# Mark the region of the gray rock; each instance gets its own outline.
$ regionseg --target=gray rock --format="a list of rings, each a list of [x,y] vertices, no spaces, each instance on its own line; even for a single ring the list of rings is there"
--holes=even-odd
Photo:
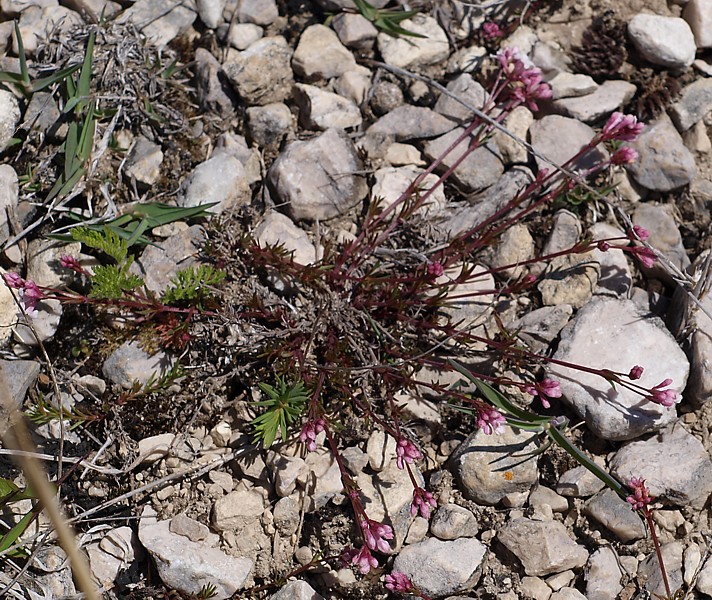
[[[160,145],[151,141],[139,135],[126,160],[125,167],[125,173],[129,178],[133,178],[138,182],[149,186],[155,184],[160,174],[160,169],[163,159],[163,154]]]
[[[17,174],[12,166],[5,164],[0,165],[0,243],[3,243],[9,239],[10,233],[10,227],[8,221],[8,213],[11,214],[17,210],[19,198],[19,182]]]
[[[291,65],[292,52],[285,39],[280,36],[261,38],[242,52],[234,53],[228,53],[228,58],[224,64],[223,69],[234,89],[249,105],[264,105],[285,100],[292,94],[293,76]]]
[[[297,486],[297,479],[302,474],[305,469],[305,463],[304,459],[297,457],[284,456],[270,451],[267,463],[268,467],[272,472],[272,477],[277,495],[283,498],[291,495],[295,490]]]
[[[407,19],[401,22],[400,26],[408,30],[426,36],[421,38],[409,36],[393,36],[380,32],[377,39],[379,51],[385,63],[401,68],[408,69],[414,67],[435,64],[447,59],[450,51],[447,35],[435,18],[424,14],[418,14],[411,19]]]
[[[0,152],[5,150],[14,134],[20,120],[20,110],[17,98],[9,90],[0,89]]]
[[[36,130],[56,138],[66,134],[67,125],[59,122],[60,117],[62,116],[58,104],[51,93],[39,91],[33,94],[23,116],[23,122],[21,126],[24,128]]]
[[[0,359],[0,369],[10,389],[11,395],[18,408],[22,405],[26,394],[29,388],[33,386],[39,375],[40,371],[40,366],[38,362],[31,360],[8,360]]]
[[[216,589],[215,599],[222,600],[228,598],[244,587],[253,566],[253,560],[246,558],[229,556],[217,548],[211,547],[207,542],[194,542],[184,536],[173,533],[170,529],[171,520],[157,521],[145,512],[139,524],[139,539],[154,560],[159,575],[164,584],[187,594],[198,594],[203,586],[210,584]]]
[[[673,380],[671,388],[679,393],[685,386],[690,367],[684,354],[660,320],[642,312],[632,301],[596,297],[579,310],[575,318],[562,332],[556,359],[597,369],[605,368],[616,372],[627,371],[635,365],[644,365],[645,371],[638,384],[649,389],[669,377]],[[560,383],[563,394],[562,400],[570,404],[585,421],[594,434],[605,439],[616,440],[632,439],[644,433],[657,430],[676,419],[675,410],[650,401],[644,401],[640,395],[622,386],[612,387],[606,380],[594,374],[552,364],[549,369],[549,375]]]
[[[149,41],[157,46],[163,47],[176,37],[187,30],[195,20],[197,15],[192,3],[184,2],[177,5],[173,0],[138,0],[122,13],[118,19],[119,23],[131,22],[146,36]]]
[[[316,451],[308,453],[305,459],[306,468],[299,476],[298,483],[301,489],[308,490],[305,511],[310,512],[323,508],[332,498],[344,491],[338,464],[331,454],[329,450],[323,447],[318,447]],[[365,496],[367,493],[365,485],[359,485]],[[379,516],[374,517],[378,520]]]
[[[346,8],[351,9],[355,9],[357,8],[353,0],[316,0],[321,7],[328,11],[340,11]],[[370,4],[375,8],[382,8],[386,6],[390,0],[373,0]]]
[[[250,523],[254,524],[256,518],[261,516],[265,510],[265,501],[263,496],[258,490],[241,488],[218,499],[214,504],[211,519],[213,527],[219,531],[225,531],[238,528]]]
[[[581,546],[571,539],[564,525],[557,521],[535,521],[524,518],[518,518],[510,521],[501,528],[497,535],[497,539],[520,560],[524,568],[525,573],[530,576],[544,576],[581,567],[585,564],[588,558],[588,552]],[[532,548],[536,548],[536,552],[532,552]]]
[[[17,323],[18,319],[21,315],[20,309],[17,305],[12,292],[6,285],[0,285],[0,344],[5,344],[12,336],[12,327]],[[6,271],[0,268],[0,274],[4,274]]]
[[[497,146],[492,142],[487,142],[468,154],[466,158],[456,167],[451,176],[453,181],[467,191],[479,191],[496,183],[504,172],[504,167]],[[464,132],[463,128],[459,127],[441,136],[427,142],[424,147],[424,154],[429,160],[434,160],[441,156]],[[438,168],[440,172],[445,171],[455,164],[456,160],[466,151],[473,138],[469,136],[464,139],[445,157]]]
[[[384,209],[399,199],[407,190],[414,180],[425,171],[421,168],[410,165],[400,167],[385,167],[377,170],[374,174],[374,183],[371,189],[371,199],[382,199]],[[438,186],[434,191],[414,213],[426,218],[434,218],[441,214],[447,202],[444,191],[442,186]],[[421,180],[420,189],[426,191],[437,183],[438,177],[432,173],[427,175]],[[393,218],[394,212],[389,217]]]
[[[567,499],[548,487],[538,484],[529,495],[528,501],[530,506],[535,507],[539,507],[543,505],[547,505],[551,508],[552,512],[562,513],[568,511],[569,507],[569,503]]]
[[[452,130],[456,126],[452,121],[428,108],[405,105],[394,109],[379,119],[368,129],[367,134],[372,135],[376,133],[392,136],[393,140],[399,142],[410,140],[434,138]]]
[[[51,31],[55,35],[68,32],[74,27],[82,24],[82,19],[78,13],[66,7],[54,4],[43,7],[33,6],[26,8],[21,12],[18,25],[23,42],[24,50],[28,56],[34,55],[40,43],[46,41]],[[13,34],[13,54],[18,55],[17,41]]]
[[[348,71],[334,80],[334,91],[340,95],[351,100],[358,105],[362,105],[371,86],[371,71],[367,68],[358,64],[353,70]]]
[[[13,336],[19,343],[29,347],[35,347],[41,342],[47,341],[53,337],[59,326],[63,310],[61,302],[55,299],[44,299],[38,303],[36,312],[33,314],[28,314],[28,319],[31,324],[31,328],[26,324],[27,322],[23,316],[20,320],[13,331]]]
[[[336,32],[341,42],[347,47],[359,49],[367,49],[373,46],[379,31],[372,23],[359,14],[345,13],[340,13],[332,20],[332,26]]]
[[[687,335],[686,349],[690,362],[690,378],[685,391],[685,400],[697,409],[712,398],[712,365],[708,359],[712,354],[712,321],[698,306],[697,302],[693,302],[683,288],[675,289],[671,310],[672,332],[678,336]],[[707,270],[705,265],[709,258],[709,251],[705,251],[696,260],[693,266],[692,275],[698,282],[704,276]],[[712,299],[708,294],[698,299],[703,309],[712,315]]]
[[[636,86],[626,81],[618,80],[608,80],[603,83],[592,93],[578,97],[571,97],[561,98],[552,102],[552,107],[554,111],[587,123],[591,123],[599,120],[621,107],[631,100],[637,90]]]
[[[227,41],[231,47],[241,50],[245,50],[264,36],[264,31],[262,27],[251,23],[231,23],[227,30]]]
[[[381,80],[374,85],[371,90],[369,103],[371,108],[375,115],[382,116],[396,109],[404,104],[404,96],[400,86],[393,82],[386,80]]]
[[[264,217],[262,221],[255,229],[253,235],[261,247],[281,245],[289,252],[293,252],[292,257],[295,262],[302,265],[313,264],[317,259],[317,251],[304,230],[296,225],[289,217],[276,211],[269,211]]]
[[[320,595],[306,582],[302,580],[298,580],[294,581],[290,581],[274,595],[270,596],[270,600],[324,600],[324,598]]]
[[[650,234],[649,243],[658,250],[680,269],[684,271],[690,263],[687,253],[683,245],[681,235],[671,206],[648,204],[639,205],[633,214],[633,222],[647,229]],[[671,277],[657,262],[652,268],[641,267],[647,274],[662,280],[672,283]]]
[[[178,270],[188,268],[198,264],[197,255],[205,240],[205,232],[201,226],[194,225],[182,229],[177,233],[164,240],[158,245],[147,245],[138,260],[132,266],[132,272],[140,275],[144,280],[147,289],[159,295],[169,287],[172,279]]]
[[[595,520],[619,538],[622,542],[627,543],[647,537],[646,527],[638,513],[632,510],[631,505],[616,494],[613,490],[606,488],[588,500],[581,511],[584,515]]]
[[[363,168],[352,142],[342,130],[330,129],[320,135],[307,141],[298,141],[290,143],[270,167],[267,177],[279,204],[283,204],[285,212],[295,220],[326,220],[340,215],[358,204],[366,195],[368,188],[364,177],[359,174]]]
[[[696,51],[695,39],[689,24],[680,18],[640,13],[629,20],[627,29],[628,35],[636,48],[645,59],[654,64],[673,69],[680,69],[690,66],[694,60]]]
[[[630,296],[633,284],[632,274],[624,251],[616,248],[611,248],[605,252],[596,249],[592,252],[594,259],[599,263],[600,271],[597,289],[593,292],[598,295],[609,295],[620,298],[626,298]],[[618,237],[625,237],[624,233],[615,227],[602,222],[594,224],[589,230],[594,240],[600,240]]]
[[[473,79],[471,75],[464,73],[448,84],[447,89],[457,97],[475,108],[482,109],[487,95],[487,93],[481,85]],[[451,119],[460,122],[470,121],[474,114],[467,108],[450,96],[442,94],[435,105],[434,110],[438,113]]]
[[[20,15],[23,10],[32,6],[42,8],[58,5],[58,0],[0,0],[0,11],[10,18],[14,18]]]
[[[528,163],[529,155],[527,148],[509,136],[498,130],[494,135],[494,140],[502,156],[503,161],[507,164]],[[509,132],[513,134],[522,140],[527,140],[529,129],[534,121],[533,113],[525,106],[517,106],[506,116],[503,124]]]
[[[521,578],[520,587],[520,591],[524,596],[526,598],[532,598],[535,600],[549,600],[553,591],[542,578],[525,576]]]
[[[396,456],[396,440],[381,430],[375,429],[368,438],[366,449],[366,454],[368,457],[368,464],[375,472],[379,472],[386,468]]]
[[[573,97],[586,96],[595,92],[599,86],[590,76],[582,74],[574,74],[562,71],[548,81],[552,91],[552,99],[554,100]]]
[[[222,72],[222,65],[209,51],[203,48],[197,48],[195,52],[195,82],[199,105],[205,111],[213,112],[223,117],[230,117],[234,112],[234,106],[236,99],[235,94],[229,86],[223,84],[220,76]]]
[[[704,0],[689,0],[685,6],[682,17],[689,25],[694,35],[696,45],[698,49],[707,48],[712,47],[712,6]]]
[[[589,470],[583,466],[578,466],[564,472],[559,478],[556,487],[556,491],[563,496],[570,497],[584,497],[591,496],[603,489],[605,484]],[[605,469],[605,465],[596,459],[600,467]]]
[[[481,542],[473,538],[465,538],[452,541],[442,541],[431,538],[421,542],[406,546],[396,558],[393,570],[405,573],[418,588],[428,595],[440,597],[468,590],[476,585],[481,573],[481,569],[487,549]]]
[[[61,259],[62,255],[78,256],[81,251],[81,243],[73,242],[68,244],[48,239],[35,239],[29,243],[26,251],[27,271],[27,279],[31,280],[43,287],[57,288],[64,289],[74,281],[75,277],[73,272],[61,266]]]
[[[507,205],[521,189],[533,181],[533,174],[527,167],[519,166],[508,170],[487,190],[477,195],[462,207],[455,209],[450,217],[443,221],[441,228],[450,236],[458,235],[470,230],[485,221]]]
[[[712,492],[712,462],[703,444],[678,423],[665,429],[658,435],[646,440],[630,442],[619,450],[611,462],[611,472],[622,481],[627,481],[634,477],[642,477],[646,482],[652,496],[679,506],[691,506],[699,510],[706,502]]]
[[[312,129],[323,130],[334,128],[348,129],[360,126],[362,119],[360,110],[352,101],[336,94],[311,85],[298,83],[295,87],[295,100],[300,110],[300,119],[302,126]]]
[[[172,359],[162,351],[151,355],[147,353],[134,341],[128,341],[119,346],[106,360],[102,367],[102,372],[105,378],[116,384],[128,389],[136,382],[144,385],[151,379],[170,369],[172,365]]]
[[[281,535],[290,536],[297,531],[300,521],[300,506],[293,496],[281,498],[275,504],[273,510],[274,522],[275,526]]]
[[[262,167],[260,153],[257,149],[248,147],[246,140],[243,136],[227,131],[219,136],[217,140],[211,157],[221,154],[226,154],[235,158],[243,165],[247,182],[250,186],[262,180]]]
[[[662,544],[660,550],[671,590],[677,590],[683,587],[682,561],[683,555],[683,545],[679,540],[668,543]],[[648,590],[653,594],[665,597],[666,589],[662,577],[659,560],[655,551],[651,551],[645,560],[640,563],[637,573],[637,580]]]
[[[277,148],[285,137],[290,135],[293,129],[293,119],[292,114],[288,107],[282,103],[272,103],[264,106],[248,108],[246,112],[248,121],[247,126],[250,137],[258,144],[263,147],[272,147]]]
[[[574,588],[565,587],[551,595],[549,600],[587,600],[587,597],[580,592]]]
[[[279,11],[275,0],[241,0],[238,4],[238,10],[237,17],[240,23],[250,23],[262,26],[270,26],[279,16]]]
[[[600,266],[591,251],[586,253],[570,254],[556,257],[551,260],[543,277],[539,282],[537,287],[542,297],[542,301],[545,306],[570,305],[574,308],[579,308],[588,302],[597,286],[600,273]]]
[[[223,10],[227,0],[196,0],[197,10],[199,16],[204,25],[209,28],[214,29],[218,27],[223,19]]]
[[[682,91],[680,99],[670,107],[669,113],[679,131],[683,131],[687,130],[700,121],[712,110],[712,79],[698,79],[684,88]]]
[[[143,553],[136,536],[130,527],[124,526],[105,532],[100,542],[88,544],[85,549],[89,559],[91,572],[97,582],[108,590],[112,588],[120,570],[127,569],[136,558],[142,556]]]
[[[341,43],[334,31],[323,25],[317,24],[308,27],[302,34],[295,50],[292,65],[297,74],[309,81],[337,77],[355,68],[356,64],[353,54]]]
[[[463,494],[469,499],[488,505],[498,504],[508,493],[527,492],[536,481],[538,475],[535,461],[522,461],[514,456],[533,451],[536,446],[535,440],[530,433],[505,427],[503,433],[498,435],[488,435],[481,431],[474,432],[458,447],[451,458],[453,471]]]
[[[531,144],[537,151],[553,161],[560,166],[565,164],[593,139],[595,132],[591,127],[575,119],[556,115],[547,115],[533,123],[530,128]],[[573,167],[583,170],[588,170],[608,158],[608,153],[601,145],[590,150],[576,160]],[[537,157],[536,162],[539,169],[552,169],[551,165]]]
[[[181,184],[176,201],[179,206],[186,207],[192,207],[217,201],[217,204],[206,209],[210,213],[219,214],[225,211],[234,210],[247,205],[251,203],[251,193],[246,171],[242,163],[233,156],[223,153],[218,153],[197,166]]]
[[[470,510],[455,504],[446,504],[439,507],[433,516],[430,526],[431,533],[436,537],[442,540],[454,540],[463,537],[475,537],[479,531],[479,527],[475,516]]]
[[[523,341],[535,352],[545,351],[567,323],[573,312],[571,305],[563,304],[555,306],[548,306],[528,312],[513,324],[513,328],[519,332],[519,338]]]

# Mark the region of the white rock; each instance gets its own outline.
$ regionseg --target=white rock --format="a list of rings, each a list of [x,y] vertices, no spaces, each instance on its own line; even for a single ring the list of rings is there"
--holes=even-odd
[[[356,67],[356,63],[353,55],[341,42],[334,31],[323,25],[317,24],[308,27],[302,34],[295,50],[292,65],[296,73],[308,80],[328,79],[342,75]]]
[[[227,40],[229,45],[239,50],[244,50],[263,37],[264,31],[262,27],[251,23],[234,23],[229,26]]]
[[[350,100],[339,95],[311,85],[298,83],[296,87],[296,102],[300,109],[300,119],[303,126],[313,129],[325,130],[333,127],[335,128],[348,129],[358,127],[362,122],[362,117],[359,108]]]
[[[8,211],[15,212],[19,199],[19,181],[18,176],[13,167],[6,164],[0,165],[0,243],[3,243],[9,239],[10,233],[10,227],[8,221]],[[0,100],[0,106],[2,104],[2,100]]]
[[[660,552],[667,575],[668,582],[671,590],[678,590],[683,586],[682,565],[683,544],[679,541],[661,544]],[[637,580],[654,596],[659,595],[665,597],[666,591],[661,572],[659,560],[656,551],[651,551],[638,567]]]
[[[698,79],[683,89],[679,100],[670,107],[670,115],[672,119],[679,131],[684,131],[689,129],[695,124],[701,121],[712,109],[712,79]]]
[[[635,85],[623,80],[607,80],[591,93],[577,97],[569,97],[561,98],[552,102],[553,110],[566,116],[574,118],[587,123],[591,123],[599,120],[616,110],[631,100],[637,89]]]
[[[238,4],[239,9],[237,15],[240,23],[251,23],[263,26],[269,26],[278,18],[279,14],[277,4],[275,0],[241,0]]]
[[[175,434],[171,433],[164,433],[142,439],[138,444],[139,459],[141,463],[151,464],[167,455],[175,440]]]
[[[293,253],[292,257],[295,262],[302,265],[313,264],[317,259],[317,251],[304,230],[298,226],[287,216],[275,211],[269,211],[260,224],[256,227],[253,235],[261,247],[281,245],[288,251]]]
[[[160,145],[152,142],[140,135],[131,150],[126,160],[125,173],[129,178],[133,178],[139,182],[148,185],[152,185],[156,183],[160,174],[160,169],[163,159],[163,154]]]
[[[197,16],[195,10],[187,3],[175,4],[174,0],[138,0],[122,13],[118,19],[119,23],[131,22],[147,37],[150,42],[160,47],[166,46],[169,42],[189,28]]]
[[[380,53],[387,64],[406,69],[418,66],[423,66],[437,63],[448,58],[449,54],[449,42],[445,32],[433,17],[422,14],[418,14],[411,19],[407,19],[401,22],[400,26],[408,30],[426,36],[422,38],[403,36],[394,37],[385,33],[379,33],[377,40]]]
[[[630,442],[619,450],[611,462],[610,469],[621,481],[627,481],[634,477],[643,477],[652,496],[682,506],[690,506],[699,509],[705,504],[712,490],[712,462],[702,443],[679,423],[667,428],[658,435],[646,440]]]
[[[707,0],[689,0],[686,5],[682,15],[684,20],[688,23],[694,35],[696,45],[698,49],[712,47],[712,4]]]
[[[212,597],[222,600],[230,597],[244,587],[253,566],[253,561],[248,558],[230,556],[204,542],[194,542],[184,536],[170,532],[170,520],[157,521],[150,510],[145,511],[139,525],[139,537],[141,542],[151,555],[155,563],[160,577],[164,584],[187,594],[198,594],[205,585],[210,584],[215,588],[217,593]]]
[[[421,168],[411,165],[400,167],[387,167],[377,170],[374,174],[375,180],[371,190],[371,200],[381,199],[383,202],[381,206],[384,210],[399,199],[417,177],[425,171]],[[425,218],[432,218],[441,213],[447,203],[443,187],[439,185],[435,190],[415,213]],[[438,177],[431,173],[424,177],[417,189],[428,190],[438,181]],[[399,213],[397,208],[395,213],[390,213],[390,219]]]
[[[291,136],[293,129],[293,116],[289,108],[284,103],[271,103],[264,106],[249,107],[246,111],[248,122],[248,129],[250,137],[261,146],[268,146],[278,148],[285,136]]]
[[[588,553],[584,547],[579,545],[570,538],[565,526],[557,521],[542,522],[523,518],[514,518],[503,526],[497,534],[497,538],[509,551],[513,552],[522,563],[526,574],[532,576],[544,576],[583,566],[588,558]],[[532,548],[536,548],[537,552],[532,552]]]
[[[211,518],[213,526],[219,531],[224,531],[232,529],[236,529],[248,522],[254,521],[258,517],[262,515],[265,509],[264,499],[262,494],[258,491],[253,489],[248,490],[243,488],[231,492],[216,501],[214,505]]]
[[[549,80],[548,82],[552,90],[552,99],[585,96],[594,92],[599,86],[591,77],[583,74],[573,74],[566,72],[560,72],[554,78]]]
[[[432,518],[430,526],[430,530],[433,535],[442,540],[454,540],[463,537],[475,537],[479,530],[479,527],[475,515],[470,510],[455,504],[444,504],[437,509]]]
[[[501,42],[501,48],[514,47],[518,48],[521,53],[525,55],[529,55],[532,49],[538,40],[537,34],[527,25],[522,25],[517,27],[514,32]]]
[[[213,202],[219,203],[206,210],[214,214],[219,214],[227,210],[233,210],[249,204],[251,200],[251,193],[245,170],[241,162],[232,156],[220,153],[198,165],[188,177],[184,180],[178,193],[177,202],[179,206],[192,207]]]
[[[562,331],[560,344],[554,358],[596,369],[606,368],[615,371],[626,371],[638,364],[644,366],[644,375],[636,384],[649,388],[670,377],[673,381],[671,388],[679,393],[685,386],[689,370],[687,358],[659,319],[643,314],[632,301],[603,298],[594,298],[579,311],[574,320]],[[645,432],[654,431],[676,419],[675,411],[652,402],[643,401],[641,396],[621,386],[614,388],[604,379],[593,374],[551,364],[548,375],[560,382],[564,402],[570,403],[595,434],[605,439],[616,440],[632,439]]]
[[[4,344],[12,337],[12,327],[17,321],[21,314],[20,310],[14,299],[13,294],[4,282],[0,282],[0,344]],[[6,271],[0,268],[0,274],[4,274]]]
[[[476,108],[481,110],[484,104],[487,94],[483,87],[468,74],[464,73],[448,84],[447,89],[457,98]],[[438,99],[434,108],[436,112],[456,121],[462,122],[471,120],[473,116],[472,111],[453,98],[443,93]]]
[[[694,35],[688,23],[681,18],[639,13],[628,22],[628,34],[636,48],[646,60],[654,64],[673,69],[680,69],[690,66],[695,58],[696,48]]]
[[[366,450],[370,466],[374,471],[379,472],[383,470],[396,456],[396,440],[382,431],[377,429],[372,432],[368,440]]]
[[[520,590],[527,598],[531,598],[535,600],[547,600],[551,597],[552,591],[545,581],[538,577],[525,576],[521,580]]]
[[[589,558],[589,561],[586,567],[586,598],[589,600],[609,600],[617,597],[622,588],[621,581],[622,574],[618,562],[616,553],[611,546],[605,546],[595,551]]]
[[[324,600],[324,598],[315,591],[306,581],[300,580],[290,581],[274,595],[270,596],[270,600]]]
[[[417,587],[430,596],[441,597],[468,590],[475,586],[480,576],[480,571],[487,549],[481,542],[473,538],[465,538],[452,541],[442,541],[431,538],[421,542],[406,546],[396,558],[393,569],[406,574]]]
[[[629,298],[633,284],[633,279],[629,263],[623,250],[615,248],[611,248],[605,252],[596,249],[592,252],[594,258],[601,268],[597,287],[594,293],[600,295],[608,295],[621,298]],[[601,240],[625,236],[624,232],[606,223],[600,222],[595,224],[589,229],[594,240]]]
[[[422,158],[419,150],[413,145],[395,142],[389,146],[384,157],[387,163],[394,167],[410,165],[422,166],[426,163]]]
[[[498,148],[503,160],[506,164],[527,163],[529,156],[527,148],[509,136],[498,130],[494,135],[494,140]],[[533,113],[525,106],[517,106],[506,116],[503,124],[506,129],[520,139],[526,141],[529,129],[534,121]]]
[[[223,12],[226,2],[226,0],[196,0],[197,10],[200,18],[204,25],[209,28],[214,29],[222,22]]]
[[[361,49],[365,49],[372,46],[379,32],[372,23],[359,14],[341,13],[334,18],[332,22],[332,26],[337,33],[341,42],[346,46]]]
[[[160,351],[150,355],[142,349],[139,343],[135,341],[127,341],[118,348],[107,358],[102,367],[102,372],[105,377],[114,383],[128,389],[137,382],[143,385],[153,378],[171,368],[173,360],[167,355]]]
[[[344,73],[334,80],[334,90],[340,95],[351,100],[359,106],[364,101],[371,85],[371,79],[372,75],[369,69],[361,65],[356,65],[355,68]]]
[[[20,110],[17,98],[9,91],[4,89],[0,89],[0,152],[5,150],[14,134],[20,119]]]

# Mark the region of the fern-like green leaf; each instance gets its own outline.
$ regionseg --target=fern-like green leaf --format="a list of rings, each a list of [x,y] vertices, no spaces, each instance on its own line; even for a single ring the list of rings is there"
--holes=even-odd
[[[113,230],[106,226],[101,230],[95,230],[80,226],[71,230],[72,239],[82,243],[89,247],[104,253],[111,257],[118,265],[122,264],[126,261],[128,254],[128,246],[127,241],[119,237]]]
[[[170,285],[163,294],[162,303],[170,305],[188,305],[200,308],[212,297],[211,288],[219,284],[226,277],[226,272],[211,265],[200,265],[196,267],[192,266],[179,271],[171,280]]]
[[[261,442],[264,447],[270,447],[279,432],[283,441],[287,439],[287,430],[299,417],[305,409],[308,399],[308,395],[301,381],[289,386],[285,381],[277,377],[278,388],[264,383],[257,384],[269,399],[253,403],[256,406],[265,407],[265,412],[253,419],[251,423],[255,443]]]
[[[117,299],[123,297],[126,292],[130,292],[143,285],[143,279],[133,274],[128,273],[128,269],[119,267],[118,265],[103,265],[95,267],[93,275],[91,279],[92,289],[90,293],[90,297],[100,299]]]

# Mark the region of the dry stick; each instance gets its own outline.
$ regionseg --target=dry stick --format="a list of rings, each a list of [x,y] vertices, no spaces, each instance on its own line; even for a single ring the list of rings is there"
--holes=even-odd
[[[364,59],[364,63],[385,69],[395,74],[424,82],[457,102],[469,110],[475,115],[528,150],[532,155],[550,165],[557,171],[565,175],[573,180],[596,198],[611,208],[625,224],[629,231],[633,231],[633,224],[629,216],[619,207],[613,206],[611,202],[597,190],[591,186],[578,174],[566,168],[560,166],[554,161],[538,151],[530,144],[514,134],[494,119],[458,96],[431,78],[391,65],[378,61]],[[664,255],[646,242],[639,240],[646,247],[654,252],[661,266],[684,291],[687,295],[708,318],[712,321],[712,313],[704,307],[695,293],[697,282],[694,278],[683,272]]]
[[[16,458],[29,484],[33,489],[56,531],[59,543],[69,558],[73,574],[78,587],[84,593],[86,600],[100,600],[92,579],[86,559],[77,546],[74,534],[62,514],[58,501],[38,459],[33,454],[36,450],[30,440],[29,433],[22,414],[15,405],[4,372],[0,369],[0,421],[3,425],[0,435],[6,447],[22,451]]]

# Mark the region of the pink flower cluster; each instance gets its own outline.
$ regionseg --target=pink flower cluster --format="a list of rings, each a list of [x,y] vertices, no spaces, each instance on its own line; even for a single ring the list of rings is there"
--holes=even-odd
[[[631,504],[633,510],[640,510],[651,503],[653,499],[650,495],[650,491],[645,485],[645,480],[642,478],[631,478],[628,482],[628,486],[633,490],[633,494],[627,497],[626,496],[626,501]]]
[[[509,92],[511,97],[519,104],[525,104],[533,111],[538,111],[537,100],[552,98],[552,92],[550,86],[542,81],[542,71],[532,63],[527,56],[523,54],[516,48],[508,47],[498,52],[495,57],[500,64],[504,75],[508,80],[510,87]]]
[[[397,571],[392,571],[392,573],[384,577],[385,587],[390,590],[395,592],[406,593],[411,591],[414,587],[412,581],[405,573]]]
[[[368,574],[372,568],[378,567],[378,560],[372,555],[370,551],[366,546],[363,546],[358,550],[346,547],[339,557],[345,566],[352,565],[358,567],[361,574]]]
[[[637,380],[641,378],[645,369],[643,367],[639,365],[634,365],[631,369],[628,375],[628,377],[632,380]]]
[[[500,26],[496,23],[492,21],[486,21],[482,26],[482,33],[484,40],[491,41],[503,36],[503,32]]]
[[[422,454],[413,442],[402,437],[398,439],[396,447],[397,463],[398,468],[402,470],[405,468],[405,463],[413,464],[415,460],[419,460],[422,458]]]
[[[436,508],[437,504],[432,493],[420,487],[415,487],[413,494],[413,500],[411,504],[411,515],[416,516],[419,512],[421,517],[428,519],[430,518],[431,508]]]
[[[559,382],[545,377],[545,379],[535,384],[534,386],[528,385],[524,388],[525,392],[539,397],[543,406],[548,409],[550,406],[549,400],[553,398],[560,398],[562,395]]]
[[[30,280],[25,280],[15,273],[9,272],[2,275],[7,286],[18,291],[18,296],[20,303],[25,311],[29,315],[33,315],[37,313],[37,305],[45,296],[34,281]]]
[[[320,417],[309,421],[303,426],[299,438],[301,442],[306,443],[308,450],[312,452],[317,449],[316,440],[317,435],[325,430],[326,424],[325,420]]]
[[[645,397],[646,399],[666,407],[670,407],[676,404],[679,398],[677,393],[671,389],[664,389],[672,384],[672,379],[667,378],[650,390],[650,394]]]
[[[494,433],[501,434],[504,430],[503,428],[506,423],[505,417],[496,409],[490,406],[486,406],[478,409],[478,412],[476,426],[489,436]]]
[[[600,136],[602,141],[635,141],[644,128],[644,124],[638,122],[636,117],[632,115],[626,115],[617,111],[612,113],[602,130]]]
[[[370,519],[364,519],[361,524],[365,542],[368,548],[372,550],[376,550],[382,553],[386,553],[390,551],[390,545],[387,540],[391,540],[395,537],[392,528],[389,526]]]

